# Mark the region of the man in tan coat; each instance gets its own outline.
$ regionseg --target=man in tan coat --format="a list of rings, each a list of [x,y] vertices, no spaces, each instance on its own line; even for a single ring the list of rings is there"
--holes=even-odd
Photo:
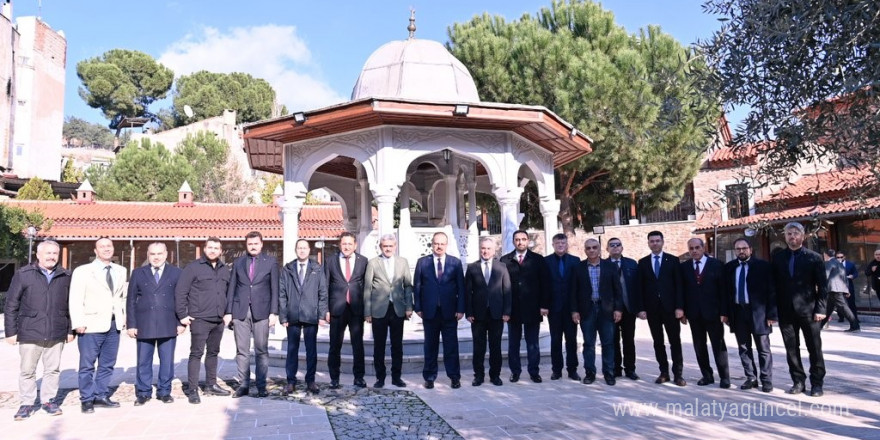
[[[124,329],[126,320],[127,274],[124,267],[112,262],[115,248],[111,239],[104,237],[96,241],[94,250],[96,257],[92,262],[76,268],[71,277],[69,307],[72,327],[78,335],[78,346],[80,354],[79,377],[79,386],[82,413],[93,413],[95,406],[111,408],[119,407],[119,403],[111,400],[108,396],[108,387],[115,365],[118,351],[120,331]]]

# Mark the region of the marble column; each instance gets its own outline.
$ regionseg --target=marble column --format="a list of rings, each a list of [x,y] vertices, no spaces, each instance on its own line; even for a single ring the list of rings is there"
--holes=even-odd
[[[518,210],[518,206],[521,195],[523,191],[522,187],[505,188],[497,188],[494,192],[500,206],[502,226],[502,253],[509,253],[514,249],[512,240],[514,232],[518,229],[520,218]]]
[[[544,223],[545,244],[544,249],[544,254],[548,255],[553,252],[552,243],[552,237],[558,233],[558,215],[560,207],[560,201],[554,199],[552,200],[542,200],[540,203],[540,210],[542,214]]]

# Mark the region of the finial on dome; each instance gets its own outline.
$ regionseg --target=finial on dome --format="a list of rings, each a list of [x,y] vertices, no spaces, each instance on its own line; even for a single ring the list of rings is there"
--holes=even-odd
[[[411,10],[411,15],[409,19],[409,24],[407,28],[409,35],[408,39],[412,40],[413,38],[414,40],[414,35],[416,30],[415,19],[415,9],[411,7],[410,12]]]

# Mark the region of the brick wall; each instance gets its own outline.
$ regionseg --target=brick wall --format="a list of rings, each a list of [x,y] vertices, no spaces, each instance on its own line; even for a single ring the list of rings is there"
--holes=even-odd
[[[605,226],[605,233],[601,237],[603,257],[607,258],[607,242],[610,238],[617,237],[622,241],[624,248],[624,255],[637,260],[650,252],[647,243],[647,234],[651,231],[657,230],[663,233],[665,242],[664,251],[685,258],[687,254],[687,242],[690,238],[697,237],[706,240],[705,235],[694,235],[690,232],[695,229],[695,222],[690,221],[676,222],[613,226]],[[582,246],[588,238],[600,238],[589,232],[578,229],[574,238],[569,237],[569,252],[582,259],[586,257]],[[544,254],[545,245],[543,232],[529,230],[530,237],[534,242],[533,251]]]

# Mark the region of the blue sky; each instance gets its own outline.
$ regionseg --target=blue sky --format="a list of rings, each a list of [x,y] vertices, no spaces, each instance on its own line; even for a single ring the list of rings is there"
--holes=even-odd
[[[406,39],[410,6],[416,9],[417,38],[447,42],[447,26],[486,12],[512,20],[550,4],[550,0],[407,0],[335,1],[269,0],[230,1],[226,0],[186,0],[141,2],[94,0],[42,0],[40,15],[53,29],[64,31],[68,42],[65,114],[106,124],[98,109],[89,108],[78,95],[79,81],[76,75],[76,63],[115,48],[140,50],[153,56],[175,71],[176,76],[204,69],[219,72],[243,71],[268,80],[290,111],[308,110],[347,100],[363,64],[373,51],[388,41]],[[719,26],[717,18],[702,13],[701,0],[609,0],[602,3],[628,31],[632,32],[655,23],[686,45],[710,36]],[[13,17],[38,15],[38,0],[13,0]],[[155,111],[171,102],[159,102],[150,108]]]

